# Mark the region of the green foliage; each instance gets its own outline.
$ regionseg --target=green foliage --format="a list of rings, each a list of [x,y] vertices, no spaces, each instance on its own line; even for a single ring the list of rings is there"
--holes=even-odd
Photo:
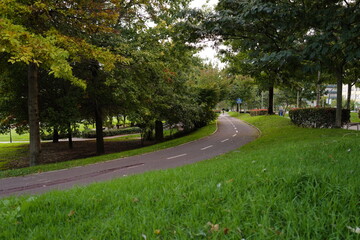
[[[294,109],[289,111],[290,118],[293,123],[299,126],[317,128],[332,128],[336,126],[335,120],[336,118],[336,108],[305,108],[303,109]],[[350,111],[343,108],[342,113],[342,125],[350,121]]]

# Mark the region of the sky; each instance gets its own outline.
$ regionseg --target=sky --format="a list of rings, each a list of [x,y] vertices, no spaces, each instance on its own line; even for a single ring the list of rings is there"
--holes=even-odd
[[[224,66],[224,64],[219,61],[220,60],[216,58],[216,50],[215,50],[210,46],[205,48],[197,54],[206,61],[204,62],[210,62],[217,65],[221,68],[225,67]],[[201,8],[205,5],[214,7],[217,4],[218,0],[194,0],[190,3],[190,7],[195,8]],[[211,44],[212,43],[208,44],[211,45]]]

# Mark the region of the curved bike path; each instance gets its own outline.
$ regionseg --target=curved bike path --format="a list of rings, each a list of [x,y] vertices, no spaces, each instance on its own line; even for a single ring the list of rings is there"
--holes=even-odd
[[[33,194],[37,194],[57,189],[67,189],[77,185],[85,185],[96,182],[103,181],[153,170],[173,168],[180,166],[197,162],[217,156],[238,148],[243,145],[254,140],[259,134],[257,129],[235,118],[222,114],[218,119],[218,130],[210,136],[191,142],[174,147],[150,153],[83,166],[60,170],[29,175],[25,176],[0,179],[0,198],[13,195]]]

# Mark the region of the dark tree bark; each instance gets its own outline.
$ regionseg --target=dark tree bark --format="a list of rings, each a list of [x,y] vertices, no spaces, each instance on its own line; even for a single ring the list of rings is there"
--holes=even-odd
[[[336,120],[335,125],[337,128],[341,128],[342,126],[342,89],[343,79],[342,68],[341,71],[338,71],[337,76],[337,101],[336,116]]]
[[[95,107],[95,112],[96,130],[96,142],[97,154],[100,155],[105,153],[104,145],[103,132],[103,125],[102,110],[97,101],[96,100]]]
[[[105,152],[104,146],[103,131],[103,124],[102,107],[99,98],[102,96],[98,96],[97,92],[101,86],[100,87],[98,72],[99,74],[99,63],[94,60],[90,62],[90,68],[92,76],[91,78],[92,90],[92,95],[94,107],[96,131],[96,151],[98,155],[104,154]]]
[[[350,110],[351,96],[351,90],[353,85],[349,83],[348,86],[347,101],[346,109]]]
[[[155,120],[155,139],[158,143],[159,142],[163,141],[164,137],[163,130],[163,125],[162,121],[157,120],[156,122]]]
[[[268,113],[269,115],[273,115],[274,113],[273,109],[274,101],[274,87],[272,84],[269,88],[269,96],[268,109]]]
[[[55,127],[54,126],[53,133],[53,143],[58,143],[59,141],[59,136],[58,129]]]
[[[31,62],[28,66],[28,109],[30,133],[30,144],[29,148],[30,162],[30,166],[36,165],[39,161],[41,149],[40,137],[39,120],[39,104],[38,100],[39,96],[39,85],[38,78],[39,70],[37,65]]]
[[[68,126],[68,143],[69,149],[73,149],[73,146],[72,133],[71,123],[69,123]]]
[[[320,107],[321,103],[320,104],[321,96],[321,87],[320,83],[321,77],[321,73],[322,72],[318,71],[318,76],[316,88],[316,92],[317,96],[316,101],[316,107]]]

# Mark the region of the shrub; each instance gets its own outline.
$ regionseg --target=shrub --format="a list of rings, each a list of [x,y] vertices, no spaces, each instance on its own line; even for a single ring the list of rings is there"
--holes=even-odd
[[[266,109],[251,109],[253,110],[249,110],[250,116],[266,115],[268,112],[268,110]]]
[[[115,129],[105,130],[103,131],[103,135],[104,137],[108,136],[112,136],[128,134],[139,133],[141,132],[141,129],[138,127],[129,127],[131,128]],[[82,132],[81,131],[80,137],[87,138],[96,138],[96,131],[94,130],[86,130]]]
[[[336,108],[301,108],[299,109],[293,109],[289,111],[290,118],[293,123],[299,126],[317,128],[331,128],[335,127],[336,119]],[[346,109],[342,109],[342,125],[343,125],[350,121],[350,111]]]
[[[358,112],[358,116],[360,119],[360,109]]]

